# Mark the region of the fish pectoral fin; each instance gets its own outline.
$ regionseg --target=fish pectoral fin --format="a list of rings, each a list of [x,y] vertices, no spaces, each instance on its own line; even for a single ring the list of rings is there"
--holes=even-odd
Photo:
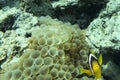
[[[99,64],[102,65],[102,54],[100,54],[98,60]]]
[[[92,74],[90,70],[81,68],[80,71],[81,74],[86,74],[90,76],[92,76]]]

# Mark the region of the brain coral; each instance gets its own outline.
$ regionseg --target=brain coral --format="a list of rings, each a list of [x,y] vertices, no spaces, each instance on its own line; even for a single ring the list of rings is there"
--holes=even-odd
[[[72,25],[69,23],[64,23],[55,19],[53,19],[48,16],[46,17],[40,17],[39,20],[40,27],[34,30],[28,44],[29,48],[23,54],[20,58],[19,62],[15,64],[10,65],[4,72],[5,73],[0,75],[2,75],[1,80],[64,80],[70,80],[76,78],[77,74],[76,70],[78,66],[85,63],[87,59],[81,59],[84,58],[86,54],[87,55],[89,49],[85,40],[85,32],[84,30],[80,30],[78,25]]]

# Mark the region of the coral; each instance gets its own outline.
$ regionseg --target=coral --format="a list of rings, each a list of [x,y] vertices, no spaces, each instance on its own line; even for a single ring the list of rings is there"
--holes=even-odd
[[[85,64],[87,64],[88,60],[88,56],[85,50],[80,50],[79,53],[82,57],[84,65]]]
[[[120,42],[120,35],[119,37],[120,31],[119,33],[120,29],[120,26],[119,28],[120,24],[119,22],[120,18],[120,5],[117,4],[120,4],[120,2],[117,0],[110,0],[107,4],[105,9],[102,11],[101,12],[97,18],[92,21],[87,30],[87,37],[88,35],[87,39],[86,39],[89,44],[90,45],[94,48],[98,50],[100,47],[100,45],[103,49],[104,47],[104,52],[109,51],[111,52],[112,50],[110,49],[119,50],[120,46],[118,43]]]
[[[109,79],[110,78],[112,80],[117,79],[115,80],[119,80],[120,78],[120,69],[119,64],[118,66],[115,62],[111,61],[109,61],[104,65],[103,66],[103,75],[107,77],[104,79]],[[117,76],[116,77],[116,75],[117,75]]]
[[[84,59],[82,60],[82,50],[84,53],[84,55],[87,55],[89,49],[87,44],[85,40],[85,32],[84,30],[80,30],[78,25],[72,25],[69,23],[64,23],[55,19],[50,18],[52,17],[47,16],[45,17],[40,17],[39,19],[39,23],[40,27],[38,27],[33,31],[32,36],[29,41],[28,46],[29,47],[23,54],[18,62],[8,66],[8,67],[5,68],[4,72],[5,73],[0,75],[1,80],[10,80],[8,79],[15,80],[17,79],[20,80],[61,80],[63,79],[70,80],[78,75],[75,74],[77,69],[79,65],[84,64]],[[81,60],[82,62],[81,62],[79,61]],[[79,53],[80,51],[81,53]]]
[[[20,14],[20,11],[15,8],[6,7],[6,9],[4,9],[0,10],[0,18],[1,16],[0,21],[0,30],[4,32],[8,30],[12,30],[13,28],[12,27],[18,15],[19,12]]]
[[[19,0],[20,4],[20,8],[25,11],[29,12],[37,16],[43,16],[48,15],[52,15],[54,10],[53,11],[52,7],[50,3],[50,0]]]
[[[51,3],[53,8],[60,7],[64,8],[64,6],[67,6],[72,4],[73,5],[77,4],[78,2],[78,0],[57,0],[59,1],[55,1]]]

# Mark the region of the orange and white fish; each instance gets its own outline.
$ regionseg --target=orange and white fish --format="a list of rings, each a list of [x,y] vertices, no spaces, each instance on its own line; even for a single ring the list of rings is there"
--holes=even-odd
[[[89,69],[82,69],[84,68],[80,69],[81,74],[86,74],[90,76],[94,76],[97,80],[102,78],[101,68],[102,62],[102,54],[99,55],[99,58],[98,58],[95,56],[93,51],[91,51],[91,53],[89,55]]]

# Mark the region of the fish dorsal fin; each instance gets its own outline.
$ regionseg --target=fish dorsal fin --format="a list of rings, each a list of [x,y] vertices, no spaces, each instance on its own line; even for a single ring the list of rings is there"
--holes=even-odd
[[[102,64],[102,55],[101,52],[98,58],[98,62],[101,66]],[[95,55],[95,52],[92,48],[90,51],[91,54]]]
[[[99,64],[102,65],[102,54],[100,54],[98,60]]]
[[[92,49],[90,49],[90,53],[94,55],[95,53],[96,52]]]

